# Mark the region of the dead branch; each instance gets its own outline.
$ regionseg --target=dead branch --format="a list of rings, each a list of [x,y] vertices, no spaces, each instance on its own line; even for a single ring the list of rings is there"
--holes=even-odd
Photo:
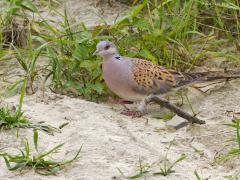
[[[192,123],[201,124],[205,124],[205,121],[201,120],[194,116],[193,116],[186,112],[181,109],[175,105],[171,103],[167,100],[158,96],[154,95],[150,95],[152,96],[148,96],[145,101],[147,105],[148,104],[151,102],[154,102],[161,105],[177,114],[179,116],[183,118]]]

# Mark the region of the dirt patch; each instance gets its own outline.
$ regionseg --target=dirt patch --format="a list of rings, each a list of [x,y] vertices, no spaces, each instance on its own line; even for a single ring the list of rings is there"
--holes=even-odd
[[[84,1],[86,0],[81,0],[80,4],[78,0],[71,0],[66,2],[67,6],[67,7],[71,16],[75,19],[79,21],[82,21],[88,25],[86,26],[93,26],[97,24],[101,24],[105,23],[112,24],[117,18],[121,17],[126,14],[129,9],[129,7],[120,2],[114,1],[111,6],[107,3],[104,1],[101,2],[97,8],[95,5],[96,1],[94,0]]]
[[[228,139],[232,138],[233,132],[223,124],[231,121],[231,117],[225,112],[229,110],[239,111],[239,92],[237,88],[240,84],[240,81],[234,81],[215,92],[213,92],[201,101],[196,102],[201,112],[199,117],[206,120],[206,125],[200,125],[189,126],[174,132],[170,131],[165,128],[165,123],[161,120],[153,119],[150,115],[137,119],[132,119],[119,114],[121,107],[105,104],[98,104],[74,98],[52,94],[48,94],[49,99],[47,104],[40,102],[37,95],[26,97],[23,108],[27,116],[34,122],[41,121],[45,121],[54,126],[58,126],[66,122],[70,122],[62,131],[62,133],[50,136],[40,132],[40,139],[39,143],[41,149],[47,149],[61,142],[66,142],[64,147],[57,157],[71,157],[76,150],[83,144],[83,149],[80,160],[61,172],[57,177],[51,177],[56,179],[110,179],[115,176],[121,178],[118,168],[127,175],[133,175],[137,170],[139,158],[145,163],[150,164],[163,159],[170,142],[175,139],[175,143],[172,147],[169,152],[168,158],[172,161],[176,160],[183,152],[188,158],[175,167],[176,173],[173,174],[166,178],[161,177],[161,179],[194,179],[193,171],[196,170],[205,177],[211,177],[211,179],[222,179],[226,175],[234,174],[238,169],[239,165],[239,161],[235,161],[234,165],[231,163],[221,165],[214,163],[216,154],[223,149]],[[16,141],[15,130],[1,132],[1,147],[16,147],[22,144],[20,138],[28,138],[31,143],[32,134],[32,130],[20,130],[20,136]],[[13,178],[17,175],[19,179],[28,179],[34,177],[34,179],[46,179],[32,172],[25,173],[20,175],[7,170],[2,159],[1,160],[0,166],[1,172],[0,179]],[[16,105],[18,101],[19,96],[15,96],[4,101]],[[159,177],[150,177],[147,179],[159,179]],[[152,169],[160,169],[157,165]]]

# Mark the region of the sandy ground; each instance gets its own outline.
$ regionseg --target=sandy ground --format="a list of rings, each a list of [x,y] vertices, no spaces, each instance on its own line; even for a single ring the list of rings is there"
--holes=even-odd
[[[224,179],[223,177],[227,175],[232,175],[238,171],[240,163],[237,160],[220,165],[215,163],[215,157],[217,153],[222,153],[227,143],[226,141],[231,138],[233,134],[229,128],[223,126],[223,123],[230,122],[232,118],[225,112],[230,111],[240,111],[239,104],[240,99],[238,87],[240,86],[240,81],[236,81],[222,87],[196,103],[196,107],[200,107],[196,110],[201,112],[199,117],[207,121],[206,125],[200,125],[189,126],[176,131],[172,131],[165,127],[165,123],[161,120],[151,118],[151,114],[142,118],[132,119],[119,114],[121,107],[110,105],[112,104],[98,104],[74,98],[48,93],[48,104],[41,102],[37,95],[26,97],[23,108],[25,113],[33,122],[44,121],[54,126],[58,126],[66,122],[70,123],[62,129],[62,133],[58,133],[54,136],[50,136],[45,133],[41,132],[39,141],[40,149],[45,150],[63,142],[67,143],[55,157],[60,158],[71,158],[78,148],[83,144],[81,158],[70,166],[63,170],[55,177],[47,177],[40,176],[30,170],[22,174],[15,172],[9,172],[4,163],[3,159],[0,159],[0,179],[92,179],[110,179],[117,176],[120,180],[125,178],[119,173],[118,168],[126,175],[133,175],[137,172],[140,158],[145,163],[154,164],[150,171],[156,172],[160,166],[157,162],[163,160],[167,150],[171,141],[174,140],[174,145],[169,149],[168,158],[171,162],[175,160],[182,154],[186,154],[188,157],[174,168],[176,172],[165,178],[161,176],[155,177],[149,176],[145,179],[187,179],[191,180],[195,178],[193,174],[195,169],[206,178],[214,179]],[[17,147],[22,144],[22,138],[28,138],[32,145],[32,130],[21,129],[17,139],[15,130],[1,132],[0,141],[0,147]],[[18,96],[5,99],[4,101],[13,105],[17,105]]]
[[[75,20],[76,18],[78,24],[80,23],[78,22],[83,22],[89,27],[90,27],[101,24],[111,24],[119,18],[126,14],[129,10],[129,6],[126,5],[117,1],[112,3],[112,7],[111,5],[110,7],[106,0],[102,0],[101,2],[97,7],[95,6],[96,2],[96,0],[62,0],[64,5],[59,7],[59,10],[63,11],[65,7],[66,7],[68,14],[71,17]],[[54,13],[50,12],[49,11],[46,6],[46,8],[41,8],[40,12],[45,19],[51,19],[55,21],[57,20],[61,21]]]
[[[240,80],[236,80],[218,88],[213,89],[210,94],[203,94],[189,87],[189,96],[195,110],[200,111],[199,118],[206,120],[206,125],[198,125],[188,126],[176,131],[171,130],[165,126],[165,121],[153,118],[151,112],[164,111],[158,107],[149,108],[151,113],[145,117],[134,119],[119,114],[123,107],[110,104],[98,104],[80,99],[54,94],[47,92],[47,100],[45,103],[40,101],[40,92],[34,95],[25,97],[23,108],[25,114],[31,121],[36,122],[43,121],[54,126],[58,126],[64,123],[69,122],[67,126],[63,128],[61,133],[57,133],[53,136],[39,131],[39,144],[40,150],[46,150],[60,143],[65,142],[64,146],[59,153],[54,155],[55,159],[71,158],[80,146],[83,145],[80,159],[64,169],[56,176],[45,177],[28,170],[21,173],[8,171],[2,158],[0,160],[0,179],[39,180],[49,179],[90,180],[127,179],[119,172],[119,168],[125,176],[134,175],[138,172],[139,159],[145,164],[152,164],[151,172],[159,171],[161,165],[170,143],[174,140],[174,143],[168,153],[168,159],[172,162],[176,160],[181,154],[186,154],[187,158],[174,167],[175,172],[166,177],[160,176],[147,176],[141,179],[150,179],[192,180],[197,178],[193,175],[195,170],[204,178],[215,180],[225,179],[224,176],[239,173],[240,162],[237,158],[223,164],[216,163],[215,159],[217,155],[227,151],[226,145],[231,143],[226,141],[234,136],[232,130],[222,124],[231,122],[232,115],[229,111],[239,112],[240,92],[239,93]],[[16,136],[16,130],[4,131],[0,132],[0,149],[8,146],[10,151],[14,148],[23,146],[22,139],[27,138],[33,150],[32,137],[32,130],[26,129],[20,129],[18,139]],[[73,14],[78,14],[80,19],[84,19],[93,24],[98,22],[97,16],[88,15],[84,16],[88,11],[85,7],[92,4],[89,8],[93,7],[93,1],[87,1],[81,0],[82,4],[78,4],[76,0],[68,1],[73,8]],[[10,105],[18,105],[19,95],[8,98],[5,98],[1,101]],[[115,4],[117,11],[122,4]],[[109,16],[106,9],[103,16]],[[6,71],[0,70],[0,75]],[[85,10],[81,11],[81,6]],[[119,10],[119,13],[124,11]],[[104,4],[101,6],[108,6]]]

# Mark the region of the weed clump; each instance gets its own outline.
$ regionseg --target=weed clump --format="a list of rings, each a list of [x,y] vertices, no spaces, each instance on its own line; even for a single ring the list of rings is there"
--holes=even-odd
[[[10,109],[7,107],[0,107],[0,130],[3,130],[15,128],[30,128],[38,130],[41,130],[49,134],[53,135],[54,132],[60,132],[60,129],[49,125],[44,124],[44,122],[40,122],[36,123],[31,122],[26,118],[23,115],[22,109],[23,101],[25,93],[26,86],[27,84],[26,80],[25,80],[22,87],[20,99],[18,108],[14,111]]]
[[[20,114],[16,112],[14,112],[10,109],[7,107],[1,107],[0,110],[0,130],[6,130],[16,128],[29,128],[41,130],[48,133],[49,134],[53,135],[54,132],[60,132],[60,129],[54,127],[49,125],[44,124],[44,122],[35,123],[31,122],[24,117],[22,111]]]
[[[69,164],[75,161],[81,157],[79,155],[81,151],[81,147],[77,152],[76,154],[72,159],[68,160],[65,160],[61,161],[51,160],[49,156],[57,152],[64,144],[60,144],[47,151],[41,152],[39,152],[38,147],[38,133],[35,129],[33,138],[35,150],[37,153],[36,155],[32,155],[31,149],[27,140],[24,141],[24,149],[19,149],[20,153],[20,154],[16,155],[12,155],[7,152],[0,152],[0,156],[4,158],[6,166],[7,166],[8,170],[12,171],[19,170],[21,171],[29,168],[34,170],[38,174],[47,176],[50,175],[55,175],[62,169]]]

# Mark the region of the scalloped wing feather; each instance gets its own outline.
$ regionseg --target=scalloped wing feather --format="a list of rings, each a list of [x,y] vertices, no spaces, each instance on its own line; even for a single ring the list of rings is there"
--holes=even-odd
[[[199,80],[203,76],[197,75],[193,76],[190,74],[182,73],[171,69],[167,69],[161,66],[155,65],[151,62],[146,60],[135,58],[133,58],[129,60],[131,60],[133,64],[132,70],[133,74],[134,81],[135,83],[134,90],[142,94],[160,94],[165,93],[169,91],[173,88],[179,87],[193,82]]]

